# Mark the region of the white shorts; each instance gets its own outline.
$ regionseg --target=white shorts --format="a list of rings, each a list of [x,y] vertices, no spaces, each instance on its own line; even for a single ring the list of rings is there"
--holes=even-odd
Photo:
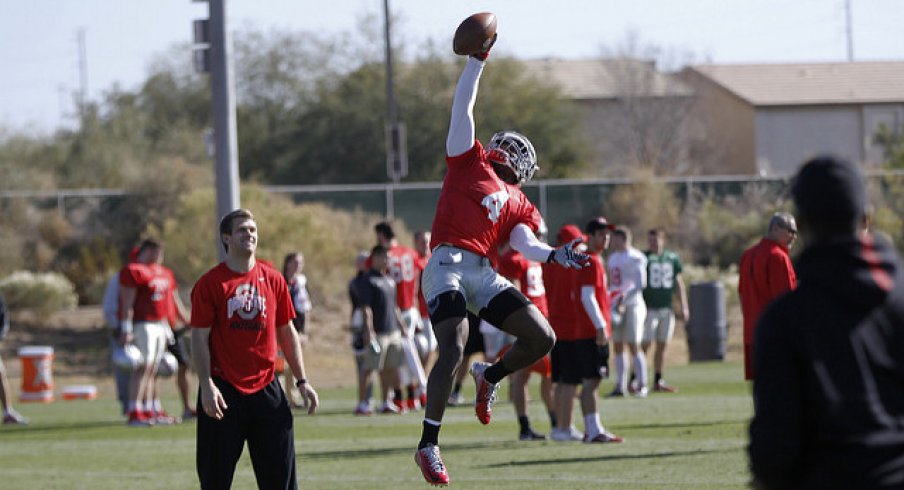
[[[613,342],[623,342],[629,344],[640,344],[643,336],[643,331],[646,314],[646,307],[643,302],[639,302],[635,305],[626,305],[625,311],[618,323],[613,319],[612,338]]]
[[[409,336],[413,336],[420,321],[420,315],[419,311],[416,307],[400,311],[404,327]]]
[[[646,317],[643,336],[643,343],[649,343],[654,340],[664,343],[669,342],[672,338],[674,332],[675,320],[675,316],[672,308],[658,308],[648,310]]]
[[[487,305],[496,295],[509,288],[513,287],[512,283],[500,275],[493,269],[489,259],[469,251],[446,245],[441,245],[435,249],[423,273],[422,284],[426,301],[430,304],[432,300],[442,293],[450,291],[459,291],[464,297],[470,310],[476,314]]]
[[[424,359],[430,353],[437,349],[437,343],[435,335],[433,331],[431,322],[429,317],[421,317],[418,331],[416,331],[414,338],[419,355]]]
[[[161,321],[145,322],[141,321],[134,323],[133,332],[134,338],[133,343],[138,348],[141,353],[146,365],[153,365],[155,366],[159,363],[167,349],[169,325],[166,321]]]

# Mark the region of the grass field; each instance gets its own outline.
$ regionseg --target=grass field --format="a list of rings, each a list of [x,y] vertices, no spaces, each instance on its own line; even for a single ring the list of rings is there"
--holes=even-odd
[[[727,489],[747,488],[748,474],[745,452],[747,423],[752,412],[749,392],[738,363],[698,363],[670,368],[668,380],[682,390],[677,394],[653,394],[647,399],[601,400],[601,415],[606,428],[626,438],[625,444],[591,444],[517,441],[517,420],[509,403],[498,403],[491,426],[480,426],[470,406],[448,408],[439,444],[452,479],[452,488],[471,489]],[[32,421],[28,427],[0,426],[0,489],[189,489],[198,487],[194,466],[194,422],[168,427],[128,428],[116,414],[118,408],[109,394],[96,400],[19,405]],[[321,391],[322,408],[315,416],[296,415],[296,432],[300,487],[310,489],[387,489],[428,488],[413,461],[413,451],[420,432],[421,414],[363,417],[350,416],[354,395],[348,388]],[[236,470],[234,489],[256,488],[246,450]],[[530,403],[530,413],[535,429],[548,432],[548,418],[540,401]],[[604,382],[601,392],[611,390],[611,382]]]

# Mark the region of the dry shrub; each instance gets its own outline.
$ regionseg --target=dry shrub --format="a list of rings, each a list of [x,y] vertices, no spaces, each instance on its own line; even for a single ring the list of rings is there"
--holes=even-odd
[[[608,199],[602,214],[615,223],[629,227],[637,238],[634,244],[640,248],[645,248],[645,242],[638,241],[644,237],[648,229],[660,227],[670,231],[678,226],[681,206],[674,188],[665,183],[655,181],[652,171],[635,168],[631,177],[634,183],[617,185]]]
[[[0,281],[0,288],[9,308],[14,309],[26,308],[32,310],[39,318],[46,318],[58,310],[71,309],[75,307],[78,301],[74,286],[64,275],[57,273],[34,273],[27,271],[17,271]]]

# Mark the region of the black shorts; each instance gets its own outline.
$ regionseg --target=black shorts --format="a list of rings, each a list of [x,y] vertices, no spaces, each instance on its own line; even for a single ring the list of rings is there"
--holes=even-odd
[[[484,338],[479,330],[480,318],[476,315],[469,311],[468,312],[467,320],[469,328],[468,338],[463,351],[465,357],[466,357],[479,352],[485,352]]]
[[[576,385],[582,383],[586,379],[603,379],[607,376],[608,348],[597,346],[595,338],[567,341],[557,340],[552,350],[551,355],[552,381]]]
[[[306,313],[298,313],[296,317],[292,321],[293,326],[298,334],[304,334],[306,326]]]
[[[177,361],[178,367],[189,366],[189,361],[183,348],[183,343],[186,342],[184,335],[187,329],[183,329],[174,333],[175,338],[175,342],[167,345],[167,351],[173,355]]]

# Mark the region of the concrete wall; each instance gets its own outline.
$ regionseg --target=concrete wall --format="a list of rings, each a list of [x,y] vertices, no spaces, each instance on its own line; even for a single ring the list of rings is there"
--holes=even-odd
[[[857,106],[807,106],[795,107],[758,108],[756,116],[756,149],[758,169],[761,175],[777,176],[793,174],[802,162],[816,154],[831,153],[858,162],[862,160],[861,127],[861,108]]]

